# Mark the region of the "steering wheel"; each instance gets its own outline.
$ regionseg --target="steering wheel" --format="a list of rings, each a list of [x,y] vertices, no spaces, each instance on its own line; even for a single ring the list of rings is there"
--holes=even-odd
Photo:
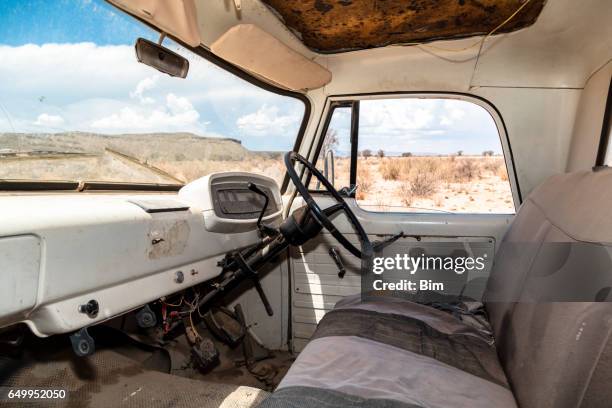
[[[309,209],[311,214],[316,221],[331,233],[334,238],[348,251],[360,259],[371,254],[372,245],[366,233],[361,224],[342,196],[319,170],[311,163],[307,159],[295,152],[289,152],[284,155],[284,160],[289,177],[299,193],[305,201]],[[316,177],[335,200],[338,203],[323,210],[322,210],[313,198],[299,176],[295,169],[295,162],[299,162],[303,165]],[[343,211],[357,234],[360,241],[362,250],[354,246],[334,225],[328,216],[340,210]]]

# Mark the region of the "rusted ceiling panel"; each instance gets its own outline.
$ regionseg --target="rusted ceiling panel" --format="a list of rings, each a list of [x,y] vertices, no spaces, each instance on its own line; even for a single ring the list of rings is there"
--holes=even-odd
[[[432,41],[437,39],[458,38],[489,33],[510,16],[523,4],[526,0],[263,0],[281,16],[287,26],[296,32],[302,39],[305,45],[314,50],[327,53],[386,46],[392,44]],[[547,0],[531,0],[514,18],[496,33],[510,32],[526,27],[534,23]]]

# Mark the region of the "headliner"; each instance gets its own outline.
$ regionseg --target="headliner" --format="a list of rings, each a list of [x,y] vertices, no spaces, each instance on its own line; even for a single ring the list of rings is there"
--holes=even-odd
[[[323,53],[331,53],[352,50],[382,47],[387,45],[403,43],[426,42],[441,39],[453,39],[489,33],[508,18],[523,4],[525,0],[307,0],[262,0],[277,13],[288,27],[294,31],[311,50]],[[547,0],[532,0],[515,17],[500,29],[499,33],[510,32],[530,26],[535,22],[543,8]]]

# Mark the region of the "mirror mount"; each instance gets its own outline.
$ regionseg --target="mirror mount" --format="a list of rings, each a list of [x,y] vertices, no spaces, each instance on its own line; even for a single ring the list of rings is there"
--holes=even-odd
[[[143,38],[138,38],[135,45],[136,56],[138,61],[144,64],[152,67],[163,73],[167,74],[173,77],[185,78],[189,70],[189,61],[182,56],[161,45],[167,34],[162,33],[157,44]]]

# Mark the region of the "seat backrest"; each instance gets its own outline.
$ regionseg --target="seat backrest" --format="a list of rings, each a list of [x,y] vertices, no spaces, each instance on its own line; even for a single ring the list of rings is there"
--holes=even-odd
[[[498,250],[485,296],[485,303],[493,328],[500,358],[519,404],[522,408],[605,407],[612,406],[612,345],[610,339],[612,328],[612,307],[610,291],[612,287],[612,170],[605,169],[593,172],[589,171],[554,176],[537,188],[524,202]]]

